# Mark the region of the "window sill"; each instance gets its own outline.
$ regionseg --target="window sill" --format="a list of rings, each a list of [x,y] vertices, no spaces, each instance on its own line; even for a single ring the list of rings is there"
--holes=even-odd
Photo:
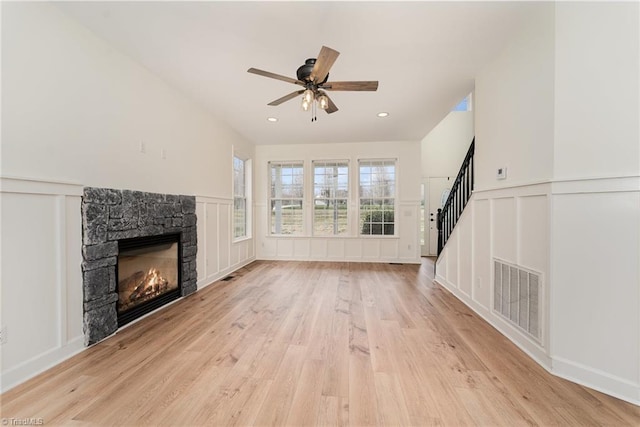
[[[248,240],[252,240],[252,236],[242,236],[244,237],[234,238],[234,239],[232,243],[240,243]]]
[[[267,235],[266,234],[265,238],[281,238],[304,239],[346,239],[397,239],[401,238],[397,235],[371,235],[349,236],[323,236],[301,235],[289,235],[283,234],[279,235],[275,234]]]

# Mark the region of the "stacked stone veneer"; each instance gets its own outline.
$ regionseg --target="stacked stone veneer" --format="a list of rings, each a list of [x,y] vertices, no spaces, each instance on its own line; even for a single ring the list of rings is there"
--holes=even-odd
[[[118,240],[123,239],[177,233],[181,233],[182,253],[182,268],[181,287],[182,297],[195,292],[197,279],[196,264],[197,242],[195,206],[195,197],[191,196],[148,193],[136,191],[88,187],[84,189],[82,202],[83,240],[83,261],[82,265],[83,279],[84,325],[85,345],[91,345],[114,333],[117,329],[117,318],[116,267],[118,252]]]

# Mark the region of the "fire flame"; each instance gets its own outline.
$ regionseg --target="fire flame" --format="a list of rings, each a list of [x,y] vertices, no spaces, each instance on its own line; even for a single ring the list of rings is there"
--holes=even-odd
[[[163,281],[164,280],[160,275],[160,271],[154,268],[151,268],[147,274],[147,287],[150,287],[152,291],[156,290]]]

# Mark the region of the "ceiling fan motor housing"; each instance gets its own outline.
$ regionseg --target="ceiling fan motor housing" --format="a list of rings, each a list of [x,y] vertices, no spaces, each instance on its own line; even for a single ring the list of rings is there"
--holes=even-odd
[[[297,77],[299,81],[309,82],[310,80],[309,78],[316,62],[316,58],[310,58],[306,60],[304,65],[300,66],[297,70]],[[328,80],[328,73],[322,82],[316,82],[316,85],[320,85],[324,83]]]

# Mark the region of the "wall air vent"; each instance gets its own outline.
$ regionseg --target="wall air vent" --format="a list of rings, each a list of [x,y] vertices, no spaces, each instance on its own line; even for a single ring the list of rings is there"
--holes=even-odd
[[[500,314],[511,323],[537,340],[541,340],[540,315],[540,296],[541,274],[503,261],[494,259],[494,310]]]

